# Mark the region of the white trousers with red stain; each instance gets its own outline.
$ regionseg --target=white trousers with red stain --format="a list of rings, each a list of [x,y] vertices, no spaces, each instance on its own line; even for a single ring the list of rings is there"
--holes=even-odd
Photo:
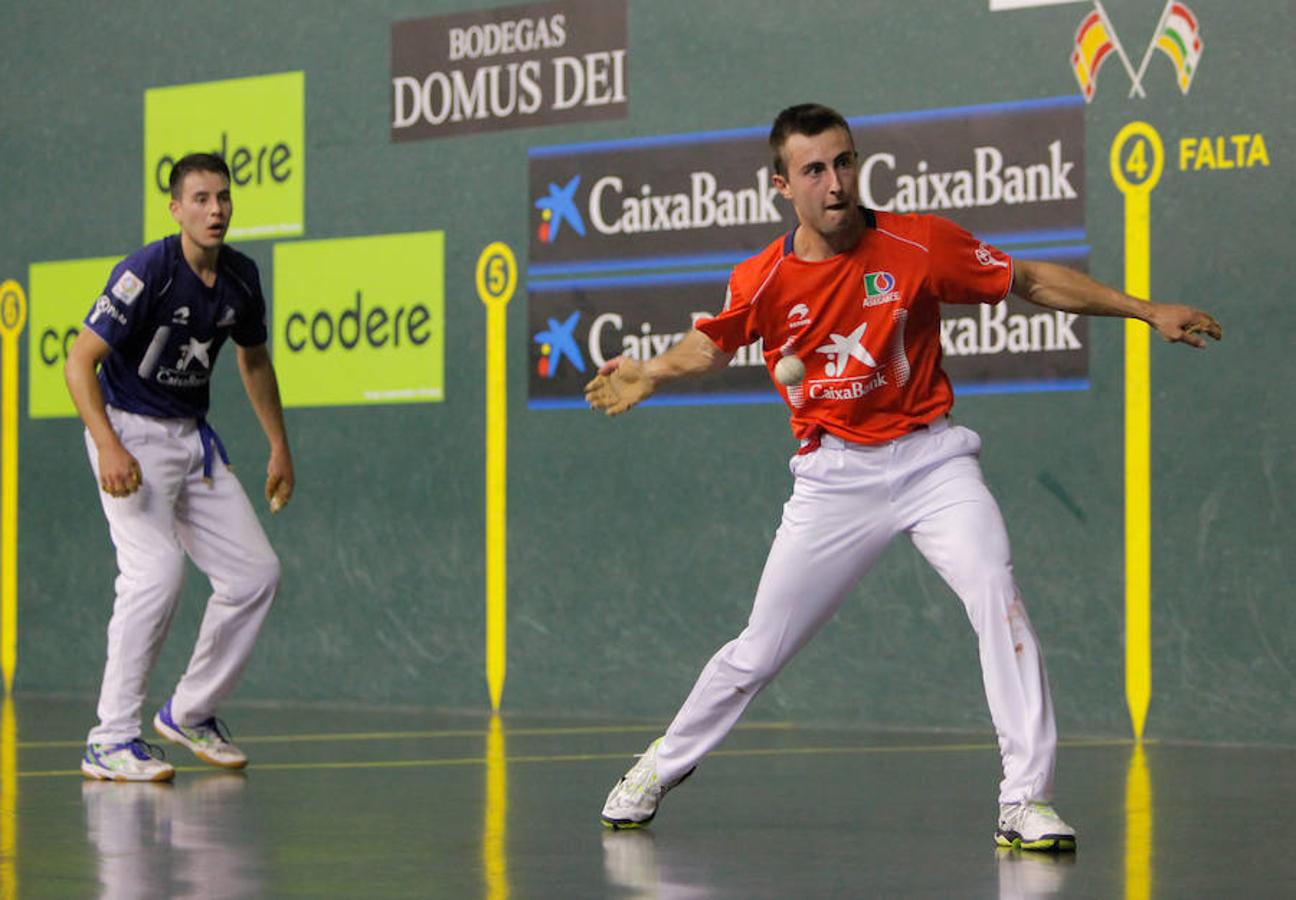
[[[116,598],[108,628],[107,656],[98,706],[99,724],[89,732],[88,742],[117,743],[138,737],[147,681],[165,639],[182,589],[186,554],[209,579],[213,587],[189,664],[173,693],[172,716],[177,723],[191,725],[206,720],[233,689],[248,660],[279,583],[280,564],[238,479],[216,459],[210,485],[203,478],[203,451],[195,419],[157,419],[109,408],[109,417],[125,448],[139,461],[143,485],[131,496],[117,499],[99,491],[117,558]],[[98,482],[98,452],[87,434],[87,450]]]
[[[897,535],[905,532],[962,601],[978,639],[985,692],[1000,745],[1004,773],[999,801],[1051,800],[1056,746],[1056,728],[1043,658],[1013,578],[1008,538],[999,509],[984,483],[977,458],[981,444],[976,432],[941,419],[900,439],[880,445],[857,445],[826,435],[819,449],[791,460],[795,483],[767,560],[746,629],[711,658],[667,732],[656,757],[659,777],[668,784],[690,770],[728,734],[752,699],[816,633]]]

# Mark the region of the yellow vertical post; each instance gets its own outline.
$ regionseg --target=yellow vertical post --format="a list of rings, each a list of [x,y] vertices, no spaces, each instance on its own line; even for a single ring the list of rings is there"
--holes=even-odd
[[[12,280],[6,280],[0,286],[0,354],[2,358],[2,387],[0,391],[0,672],[3,676],[4,691],[7,696],[12,690],[17,658],[17,547],[18,512],[18,406],[19,390],[18,339],[26,320],[26,297],[20,285]]]
[[[1126,698],[1135,738],[1142,740],[1151,696],[1151,457],[1149,328],[1141,322],[1128,319],[1125,325],[1125,463],[1126,649],[1125,670]],[[1159,180],[1164,164],[1164,149],[1158,133],[1145,122],[1132,122],[1120,130],[1111,147],[1110,166],[1113,179],[1125,198],[1125,292],[1145,300],[1150,294],[1150,195]]]
[[[506,550],[507,528],[506,508],[507,478],[507,305],[516,287],[517,279],[516,258],[506,243],[494,242],[481,251],[476,268],[476,284],[479,296],[486,307],[486,544],[485,548],[486,572],[486,676],[492,711],[498,713],[506,674],[507,642]]]

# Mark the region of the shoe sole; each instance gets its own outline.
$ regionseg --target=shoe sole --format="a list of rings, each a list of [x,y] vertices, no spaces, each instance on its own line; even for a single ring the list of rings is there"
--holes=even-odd
[[[616,820],[605,818],[601,818],[601,823],[604,827],[614,831],[642,829],[651,823],[654,816],[640,822],[629,820]]]
[[[108,781],[119,783],[149,783],[168,782],[174,779],[176,773],[174,769],[160,772],[151,777],[125,775],[121,773],[115,773],[108,770],[82,764],[81,771],[84,777],[89,780]]]
[[[1025,850],[1064,852],[1074,852],[1076,848],[1076,841],[1073,836],[1047,835],[1032,841],[1025,841],[1019,834],[1012,834],[996,833],[996,840],[997,846]]]
[[[193,753],[198,759],[207,764],[215,767],[230,770],[240,770],[246,767],[248,763],[247,759],[231,761],[220,760],[208,755],[198,748],[187,738],[181,733],[165,724],[158,715],[154,717],[153,726],[156,732],[165,740],[185,747]]]

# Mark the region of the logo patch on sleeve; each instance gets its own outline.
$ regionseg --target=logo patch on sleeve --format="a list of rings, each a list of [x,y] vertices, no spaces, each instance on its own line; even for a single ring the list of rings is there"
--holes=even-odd
[[[137,277],[132,271],[126,269],[111,289],[113,295],[127,305],[132,304],[144,288],[144,282]]]
[[[994,266],[1007,268],[1009,264],[1007,258],[1000,258],[1002,252],[981,241],[975,253],[976,257],[979,263],[983,266]]]

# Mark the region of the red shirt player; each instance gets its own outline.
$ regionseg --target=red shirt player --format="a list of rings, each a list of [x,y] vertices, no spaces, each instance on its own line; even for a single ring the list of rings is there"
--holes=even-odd
[[[767,366],[791,410],[791,426],[803,446],[790,465],[796,480],[763,572],[746,629],[710,659],[674,720],[610,792],[601,816],[608,828],[638,828],[654,818],[661,798],[723,740],[752,699],[832,615],[894,537],[904,532],[962,600],[977,636],[986,696],[1003,753],[996,843],[1028,849],[1074,850],[1077,837],[1051,806],[1057,735],[1043,658],[1013,577],[1006,528],[979,471],[980,436],[947,419],[954,395],[941,366],[939,303],[997,303],[1011,292],[1037,304],[1068,313],[1142,318],[1166,339],[1204,347],[1203,333],[1219,339],[1222,329],[1210,315],[1186,306],[1139,301],[1064,266],[1012,259],[937,216],[878,213],[859,207],[857,155],[846,120],[827,107],[807,103],[780,112],[770,133],[778,188],[796,209],[797,228],[733,270],[723,312],[702,321],[678,345],[645,363],[620,357],[606,363],[585,390],[589,405],[615,416],[647,398],[664,381],[725,367],[739,348],[762,338]],[[803,366],[779,362],[794,355]]]

